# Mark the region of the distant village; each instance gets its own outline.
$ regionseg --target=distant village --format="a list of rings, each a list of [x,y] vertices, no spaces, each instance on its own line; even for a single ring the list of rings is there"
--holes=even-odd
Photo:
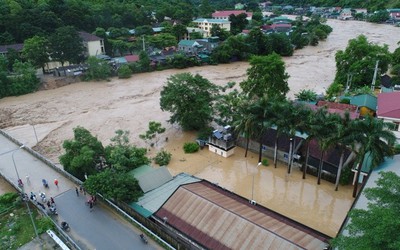
[[[143,48],[148,54],[150,58],[152,66],[163,64],[176,53],[182,53],[188,56],[194,57],[201,63],[210,63],[210,53],[221,43],[219,37],[212,36],[211,30],[214,25],[226,31],[231,31],[231,26],[230,15],[237,16],[243,14],[247,15],[246,19],[250,24],[254,13],[245,11],[246,5],[239,3],[234,5],[234,10],[221,10],[213,12],[210,18],[197,18],[191,22],[194,27],[186,27],[187,32],[178,43],[177,45],[161,49],[154,48],[146,45],[145,38],[135,38],[136,33],[135,29],[130,29],[131,40],[143,39]],[[355,8],[327,7],[297,7],[289,5],[274,5],[270,2],[264,2],[259,4],[263,14],[263,24],[259,27],[265,34],[278,33],[283,33],[289,35],[293,30],[293,20],[286,15],[305,16],[318,15],[324,18],[330,19],[349,20],[366,20],[368,16],[375,14],[369,13],[367,9]],[[106,54],[104,39],[89,33],[83,31],[78,33],[83,42],[85,50],[84,55],[86,57],[92,56],[109,61],[112,66],[116,69],[121,65],[129,63],[134,63],[139,61],[139,54],[125,54],[118,57],[111,57]],[[49,62],[46,67],[47,72],[53,72],[54,76],[73,76],[79,75],[86,69],[85,65],[68,65],[68,61],[63,68],[58,62]],[[400,9],[387,9],[388,17],[384,23],[398,26],[400,23]],[[5,56],[12,50],[21,53],[25,44],[20,44],[0,45],[0,54]],[[163,27],[157,26],[152,28],[154,36],[163,32]],[[248,35],[250,30],[243,29],[240,35]],[[179,20],[168,20],[173,24],[179,23]],[[196,37],[200,36],[203,38],[192,39],[194,33]],[[111,32],[106,32],[108,36]]]

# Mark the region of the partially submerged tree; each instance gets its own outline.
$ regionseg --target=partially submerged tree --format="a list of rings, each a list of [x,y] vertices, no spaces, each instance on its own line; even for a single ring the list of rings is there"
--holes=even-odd
[[[385,72],[388,70],[388,66],[391,61],[391,55],[388,49],[388,45],[379,46],[380,45],[369,42],[364,35],[361,35],[356,38],[350,40],[345,50],[340,50],[337,52],[335,57],[336,61],[336,69],[337,69],[334,82],[345,86],[347,82],[353,88],[358,88],[366,85],[370,85],[373,79],[376,62],[379,61],[378,67],[381,72]],[[348,76],[351,75],[351,82],[349,83]]]
[[[193,75],[189,73],[181,73],[169,77],[167,83],[163,88],[161,92],[160,105],[162,110],[171,112],[171,116],[169,120],[170,124],[177,123],[182,126],[183,129],[188,130],[198,130],[206,127],[212,119],[213,108],[212,104],[216,97],[215,97],[218,89],[216,85],[212,83],[208,80],[197,74]]]
[[[140,134],[139,137],[144,140],[150,144],[150,146],[157,145],[158,140],[158,136],[157,135],[164,133],[166,130],[161,124],[160,122],[150,121],[148,125],[148,129],[144,134]]]
[[[247,71],[248,79],[240,83],[240,87],[244,90],[242,91],[246,93],[251,97],[256,96],[260,98],[264,96],[270,97],[279,97],[284,98],[289,89],[288,85],[287,80],[289,76],[285,71],[285,67],[284,63],[279,55],[275,53],[270,54],[272,55],[264,56],[255,56],[251,57],[250,62],[250,67]]]
[[[107,162],[112,168],[117,170],[121,172],[126,172],[151,162],[146,156],[147,150],[144,148],[138,148],[133,145],[129,144],[129,131],[118,130],[114,132],[117,134],[111,140],[112,143],[105,148]]]

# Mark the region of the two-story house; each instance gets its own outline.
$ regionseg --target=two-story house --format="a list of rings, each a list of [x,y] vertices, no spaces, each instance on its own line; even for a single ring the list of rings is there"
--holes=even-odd
[[[85,32],[81,31],[83,32],[79,32],[79,36],[80,36],[83,42],[83,44],[85,48],[85,56],[94,56],[102,54],[105,54],[104,41],[103,39],[96,36],[92,34]]]
[[[210,37],[211,35],[211,28],[215,25],[219,26],[222,30],[223,29],[227,31],[230,31],[231,27],[231,22],[227,20],[223,19],[211,19],[203,18],[199,18],[191,22],[195,23],[198,27],[198,28],[204,31],[204,37]]]

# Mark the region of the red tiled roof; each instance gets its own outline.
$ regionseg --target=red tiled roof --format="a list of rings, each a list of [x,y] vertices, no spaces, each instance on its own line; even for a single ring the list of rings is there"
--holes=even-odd
[[[129,55],[125,56],[125,58],[127,61],[128,62],[135,62],[139,61],[139,55]]]
[[[330,109],[328,106],[327,111],[332,114],[335,113],[341,116],[342,117],[344,117],[344,115],[346,112],[347,111],[349,112],[350,118],[351,119],[353,120],[359,118],[360,114],[358,112],[354,111],[350,111],[345,109],[331,108]],[[310,107],[313,111],[319,110],[317,109],[324,107],[324,105],[320,106],[313,105],[311,104],[307,104],[309,108]],[[358,106],[352,105],[350,106],[354,106],[356,107]],[[351,105],[349,104],[344,104],[347,105]]]
[[[357,106],[355,105],[340,103],[332,102],[322,101],[318,101],[317,106],[326,106],[329,110],[329,108],[333,109],[348,110],[350,112],[354,111],[353,112],[357,110]]]
[[[377,105],[377,116],[380,117],[385,117],[396,118],[400,119],[400,92],[389,92],[385,93],[382,93],[378,94]]]
[[[247,12],[244,10],[229,10],[225,11],[217,11],[212,14],[213,19],[214,18],[221,17],[228,17],[232,14],[236,16],[240,14],[245,13],[248,17],[252,17],[252,12]]]

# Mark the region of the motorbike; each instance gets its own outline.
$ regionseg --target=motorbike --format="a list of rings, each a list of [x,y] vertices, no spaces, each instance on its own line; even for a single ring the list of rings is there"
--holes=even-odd
[[[51,206],[49,209],[51,214],[56,215],[58,215],[57,211],[55,206]]]
[[[42,202],[46,203],[46,198],[45,193],[41,192],[40,194],[39,192],[39,196],[41,197]]]
[[[140,237],[145,244],[148,244],[148,241],[145,235],[143,233],[139,235],[141,236]]]
[[[66,231],[69,231],[70,228],[68,223],[64,221],[62,221],[61,224],[61,228]]]
[[[42,179],[42,183],[45,188],[49,188],[48,182],[44,179]]]

